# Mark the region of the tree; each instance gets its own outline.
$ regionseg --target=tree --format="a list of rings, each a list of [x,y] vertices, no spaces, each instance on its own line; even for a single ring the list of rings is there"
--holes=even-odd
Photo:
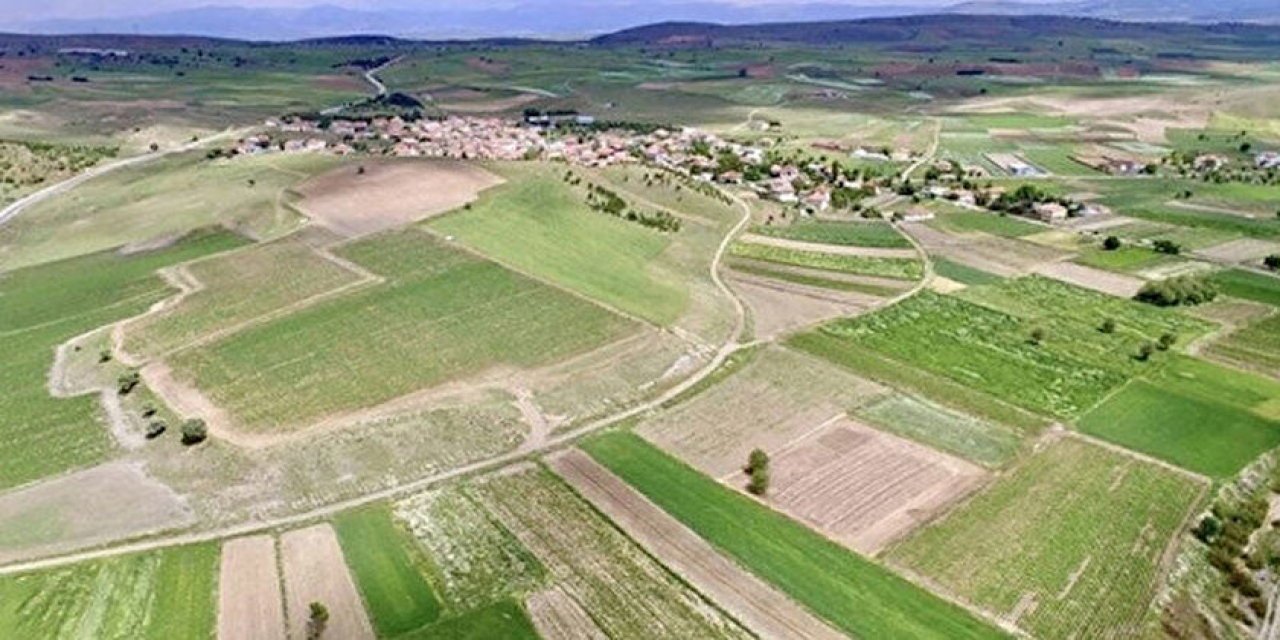
[[[1143,285],[1133,299],[1159,306],[1195,305],[1215,300],[1217,293],[1216,288],[1208,281],[1203,278],[1187,276],[1181,276],[1161,281],[1149,282]]]
[[[1102,246],[1105,251],[1113,251],[1119,249],[1121,246],[1121,241],[1117,236],[1111,235],[1105,238]]]
[[[1152,343],[1148,342],[1141,345],[1135,359],[1141,361],[1147,361],[1154,353],[1156,349]]]
[[[1280,254],[1272,254],[1265,257],[1263,261],[1265,267],[1271,270],[1280,270]]]
[[[1174,242],[1166,239],[1160,239],[1153,242],[1153,247],[1156,252],[1172,255],[1178,255],[1181,251],[1181,246]]]
[[[769,457],[763,450],[756,448],[750,452],[747,465],[744,470],[749,476],[747,490],[754,495],[761,496],[768,492],[769,478]]]
[[[119,375],[117,382],[117,388],[118,394],[122,396],[127,395],[141,382],[140,375],[137,371],[130,371]]]
[[[309,615],[306,633],[308,640],[316,640],[322,637],[328,622],[330,615],[326,606],[320,602],[311,602],[309,605]]]
[[[1111,334],[1115,332],[1116,328],[1116,322],[1112,319],[1108,318],[1103,321],[1099,327],[1099,331],[1106,334]]]
[[[1166,351],[1172,347],[1177,341],[1177,337],[1175,334],[1166,332],[1160,336],[1157,345],[1160,350]]]
[[[190,419],[181,424],[181,440],[184,445],[191,446],[202,442],[207,439],[207,427],[204,421],[200,419]]]
[[[1046,338],[1046,332],[1043,328],[1037,327],[1030,332],[1030,343],[1039,346]]]

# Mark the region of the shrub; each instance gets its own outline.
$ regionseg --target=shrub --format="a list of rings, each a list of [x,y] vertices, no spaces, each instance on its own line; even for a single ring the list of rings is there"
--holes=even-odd
[[[183,444],[189,446],[201,443],[207,439],[207,427],[204,421],[199,419],[191,419],[184,422],[181,427],[181,436]]]
[[[1154,241],[1153,246],[1155,251],[1161,253],[1171,255],[1177,255],[1181,253],[1181,246],[1172,241],[1164,239]]]
[[[167,429],[167,424],[162,420],[154,420],[149,423],[144,436],[148,439],[155,439],[164,433]]]
[[[122,396],[128,394],[137,387],[141,380],[140,375],[137,371],[130,371],[120,375],[117,380],[117,388],[118,394]]]
[[[1272,254],[1264,257],[1263,263],[1265,267],[1271,270],[1280,270],[1280,254]]]
[[[768,491],[769,479],[769,457],[763,450],[756,448],[750,452],[747,465],[743,468],[749,477],[747,489],[752,495],[762,496]]]
[[[1141,345],[1135,357],[1140,361],[1147,361],[1155,353],[1156,347],[1152,343],[1148,342]]]
[[[1043,328],[1037,327],[1030,332],[1030,343],[1039,346],[1046,338],[1046,332]]]
[[[1175,334],[1166,332],[1160,336],[1157,345],[1160,350],[1164,351],[1169,349],[1177,342],[1177,337]]]
[[[1150,282],[1144,285],[1135,296],[1135,300],[1161,306],[1195,305],[1211,301],[1216,298],[1217,292],[1216,288],[1205,279],[1188,276],[1181,276],[1162,281]]]
[[[329,612],[327,608],[323,603],[317,602],[311,602],[309,606],[309,616],[307,624],[307,636],[308,640],[316,640],[322,637],[329,619]]]
[[[1112,319],[1108,318],[1103,321],[1099,327],[1099,331],[1106,334],[1111,334],[1115,332],[1116,328],[1116,322]]]
[[[1121,245],[1121,240],[1116,236],[1112,235],[1106,237],[1103,242],[1102,246],[1104,250],[1111,251],[1119,249]]]

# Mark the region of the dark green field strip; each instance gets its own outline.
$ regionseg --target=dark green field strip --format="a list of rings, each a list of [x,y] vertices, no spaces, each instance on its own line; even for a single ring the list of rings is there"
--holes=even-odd
[[[855,636],[865,638],[1000,638],[1004,634],[961,608],[939,598],[798,523],[706,477],[629,432],[613,432],[589,440],[582,446],[597,460],[708,541],[840,629]]]
[[[814,221],[802,220],[787,226],[754,226],[750,232],[760,235],[821,244],[883,248],[911,248],[910,242],[888,223],[871,221],[865,222]]]
[[[535,629],[527,613],[517,601],[507,599],[469,612],[460,616],[450,618],[406,634],[395,636],[396,640],[538,640],[540,636]]]
[[[966,265],[955,262],[945,258],[933,257],[934,270],[938,275],[966,285],[984,285],[996,283],[1003,279],[1001,276]]]
[[[1156,375],[1135,381],[1082,418],[1078,426],[1085,432],[1211,477],[1226,478],[1233,476],[1260,455],[1280,445],[1280,384],[1268,379],[1197,360],[1181,357],[1172,361]]]
[[[1223,294],[1233,297],[1250,300],[1275,306],[1280,306],[1280,277],[1266,275],[1238,269],[1232,269],[1213,274],[1211,279]]]
[[[348,566],[351,570],[379,637],[391,637],[417,629],[436,621],[441,615],[442,607],[422,571],[422,565],[427,562],[411,536],[397,528],[386,505],[378,505],[344,513],[335,518],[333,522]]]
[[[849,292],[862,293],[879,297],[889,297],[902,292],[904,288],[895,288],[860,282],[827,278],[768,267],[769,263],[735,258],[730,261],[730,266],[734,271],[766,278],[774,279],[812,287]]]

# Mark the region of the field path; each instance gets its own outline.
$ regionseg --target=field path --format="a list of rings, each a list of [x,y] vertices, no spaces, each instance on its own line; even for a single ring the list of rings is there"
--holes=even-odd
[[[571,448],[548,459],[552,469],[629,536],[668,567],[761,638],[840,638],[844,637],[805,609],[722,555],[708,543],[581,451]]]
[[[581,437],[660,407],[701,382],[721,367],[730,356],[744,346],[740,343],[746,324],[746,307],[720,275],[720,267],[729,246],[751,220],[750,207],[739,197],[729,194],[742,212],[742,218],[723,238],[710,264],[710,276],[717,287],[730,299],[736,314],[734,328],[729,338],[701,370],[656,397],[610,416],[606,416],[549,438],[542,445],[516,450],[467,464],[408,483],[331,504],[301,513],[269,519],[247,521],[239,524],[206,531],[183,533],[90,550],[0,565],[0,575],[9,575],[72,564],[86,560],[104,558],[258,533],[278,528],[310,524],[343,511],[378,501],[412,494],[453,479],[495,470],[517,463],[526,461],[537,454],[568,446]]]

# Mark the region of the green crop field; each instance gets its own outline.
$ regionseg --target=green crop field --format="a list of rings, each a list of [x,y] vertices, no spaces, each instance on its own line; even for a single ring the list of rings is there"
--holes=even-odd
[[[0,578],[0,637],[28,640],[63,640],[71,638],[127,638],[140,640],[205,639],[213,637],[216,612],[216,575],[218,567],[218,548],[216,544],[205,544],[85,562],[61,568]]]
[[[106,252],[9,272],[0,277],[0,299],[4,299],[4,311],[0,316],[0,352],[5,353],[5,366],[0,369],[0,383],[6,391],[0,397],[0,487],[10,487],[102,460],[115,446],[99,421],[98,399],[89,396],[61,399],[50,396],[47,384],[55,347],[79,334],[146,311],[148,307],[174,293],[155,273],[155,269],[241,246],[244,240],[225,232],[198,233],[166,249],[125,257]]]
[[[1131,273],[1150,268],[1173,264],[1184,260],[1175,256],[1159,253],[1150,249],[1131,246],[1126,246],[1116,250],[1108,251],[1097,247],[1087,248],[1074,260],[1081,264],[1107,270]]]
[[[948,206],[945,212],[940,213],[926,224],[940,230],[952,232],[980,232],[1007,238],[1017,238],[1043,232],[1047,228],[1012,216],[966,210]]]
[[[902,258],[881,258],[813,252],[765,245],[738,242],[732,245],[730,251],[732,256],[780,264],[837,272],[910,280],[922,277],[923,273],[922,263],[917,260]]]
[[[999,467],[1013,458],[1021,448],[1022,434],[1011,428],[952,411],[934,403],[907,395],[895,394],[854,410],[855,414],[882,429],[918,441],[989,467]]]
[[[1001,616],[1015,617],[1019,627],[1038,638],[1145,637],[1156,615],[1151,601],[1160,579],[1162,558],[1204,487],[1183,475],[1068,437],[1033,455],[982,493],[926,529],[921,530],[888,552],[892,562],[904,564],[962,597]]]
[[[798,221],[788,226],[754,226],[751,231],[757,234],[807,242],[837,245],[888,248],[910,248],[911,244],[892,226],[883,222]]]
[[[1154,374],[1135,381],[1082,418],[1078,424],[1083,431],[1213,477],[1226,478],[1232,476],[1260,455],[1280,445],[1280,382],[1186,357],[1178,357]]]
[[[993,284],[1003,280],[1000,276],[943,258],[934,257],[932,260],[935,272],[940,276],[968,285],[980,285]]]
[[[387,282],[309,307],[209,344],[201,350],[179,353],[171,365],[228,410],[246,428],[260,432],[300,426],[329,413],[367,407],[416,390],[499,365],[531,368],[617,339],[635,325],[595,305],[458,250],[420,230],[412,228],[376,236],[342,247],[343,256],[387,278]]]
[[[690,224],[676,234],[665,234],[589,209],[584,196],[563,183],[561,173],[532,166],[504,167],[512,181],[484,193],[470,208],[437,218],[428,224],[434,231],[458,237],[459,241],[495,259],[586,296],[661,325],[673,324],[688,307],[687,274],[676,270],[662,258],[680,235],[697,233]]]
[[[733,270],[741,273],[813,287],[843,291],[857,292],[880,297],[889,297],[903,291],[903,287],[890,287],[872,283],[837,279],[823,276],[821,271],[805,271],[780,269],[767,262],[737,258],[732,258],[727,262]]]
[[[1223,294],[1238,298],[1250,300],[1280,307],[1280,277],[1270,276],[1237,269],[1233,269],[1216,273],[1212,276],[1212,280]]]
[[[142,356],[156,356],[182,347],[216,332],[232,330],[263,315],[360,281],[363,276],[323,257],[301,242],[286,239],[192,264],[186,269],[205,288],[190,295],[178,306],[130,325],[123,345],[129,353]]]
[[[588,440],[583,447],[597,460],[687,526],[748,569],[847,633],[866,638],[996,638],[1004,635],[962,609],[939,598],[798,523],[696,472],[631,433],[614,432]]]
[[[426,562],[412,537],[396,526],[387,507],[380,504],[339,515],[333,522],[347,564],[359,588],[367,610],[380,638],[396,636],[429,624],[440,617],[442,607],[422,572]]]
[[[539,640],[540,636],[530,620],[528,614],[519,603],[511,600],[503,600],[423,628],[417,631],[397,636],[396,640],[491,640],[499,638],[506,640]]]

